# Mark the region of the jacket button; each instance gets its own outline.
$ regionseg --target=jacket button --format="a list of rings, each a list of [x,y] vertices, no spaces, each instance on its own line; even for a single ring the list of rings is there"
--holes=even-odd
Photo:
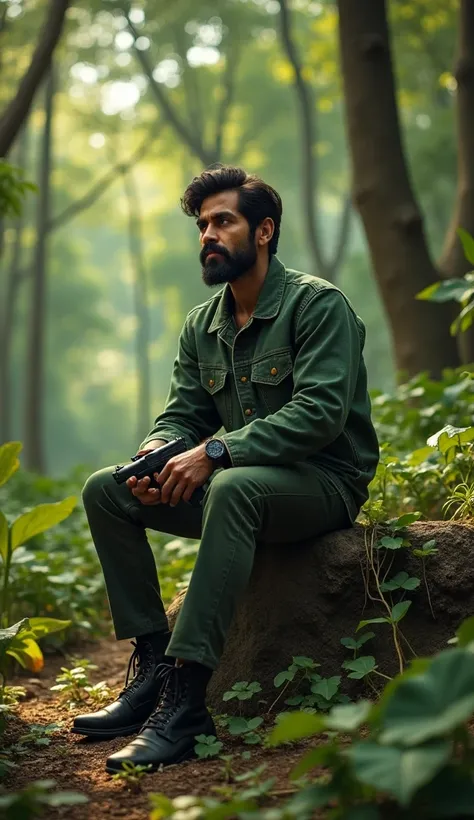
[[[248,416],[250,416],[252,414],[252,410],[249,408],[248,407],[245,411],[245,415]]]
[[[242,383],[246,383],[248,381],[248,377],[246,376],[242,376],[241,375],[240,380]]]
[[[213,379],[209,379],[209,382],[208,383],[211,388],[214,386],[215,382]]]
[[[270,372],[272,376],[273,376],[277,375],[278,371],[279,370],[275,367],[273,367]]]

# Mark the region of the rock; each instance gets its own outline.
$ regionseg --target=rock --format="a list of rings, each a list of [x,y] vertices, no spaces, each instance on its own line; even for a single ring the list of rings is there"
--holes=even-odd
[[[274,700],[278,693],[273,684],[274,675],[288,667],[294,655],[310,656],[322,666],[318,671],[324,678],[341,674],[341,664],[352,654],[340,644],[341,637],[354,636],[359,620],[386,615],[381,606],[368,601],[364,577],[366,573],[365,528],[357,525],[351,529],[330,533],[313,542],[300,543],[289,546],[259,544],[249,585],[234,616],[220,664],[211,681],[207,701],[217,712],[231,713],[239,708],[236,700],[223,703],[222,696],[237,681],[258,681],[262,687],[261,700],[241,701],[245,714],[261,714]],[[403,650],[407,659],[411,657],[409,646],[419,655],[429,655],[444,648],[461,621],[474,613],[474,524],[435,521],[414,523],[403,533],[418,550],[428,541],[435,539],[438,553],[426,560],[426,577],[434,614],[433,618],[423,576],[421,562],[407,549],[385,551],[384,568],[388,579],[403,570],[423,580],[417,590],[405,594],[413,602],[401,625]],[[399,671],[390,627],[387,623],[367,627],[377,634],[358,654],[373,655],[381,672],[391,675]],[[185,590],[173,600],[168,610],[170,629],[174,625]],[[345,689],[355,696],[363,694],[363,684],[345,679]],[[394,604],[400,599],[400,591],[393,594]]]

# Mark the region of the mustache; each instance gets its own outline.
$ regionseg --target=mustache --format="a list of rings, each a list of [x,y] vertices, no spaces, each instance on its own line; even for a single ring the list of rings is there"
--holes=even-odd
[[[215,244],[209,244],[202,249],[200,255],[200,260],[203,265],[208,257],[211,253],[217,253],[221,254],[224,258],[229,259],[230,255],[226,248],[220,246]]]

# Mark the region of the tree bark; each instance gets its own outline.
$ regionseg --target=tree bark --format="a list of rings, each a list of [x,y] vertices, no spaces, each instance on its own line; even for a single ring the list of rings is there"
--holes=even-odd
[[[16,94],[0,118],[0,157],[6,156],[28,114],[35,95],[50,65],[53,53],[61,35],[69,0],[51,0],[48,14],[37,45],[28,68],[21,81]]]
[[[14,224],[15,235],[5,288],[5,299],[1,316],[0,339],[0,443],[12,440],[11,411],[12,387],[10,378],[11,374],[11,352],[20,279],[20,268],[23,232],[25,221],[25,213],[23,207]],[[27,165],[28,143],[28,131],[26,123],[19,137],[17,163],[19,167],[23,168]]]
[[[460,240],[456,232],[459,226],[474,236],[474,155],[473,151],[474,139],[474,5],[471,0],[461,0],[459,13],[457,57],[454,74],[457,82],[457,133],[458,167],[457,192],[451,222],[445,239],[445,243],[439,264],[443,278],[459,278],[472,269],[472,264],[466,260]],[[461,354],[464,363],[474,362],[474,329],[472,328],[458,337]]]
[[[324,250],[319,227],[319,217],[318,198],[319,180],[317,162],[315,151],[318,139],[315,115],[316,104],[312,90],[304,78],[301,62],[291,29],[291,16],[287,0],[280,0],[280,27],[282,43],[294,73],[294,83],[300,108],[301,142],[302,153],[301,160],[302,204],[307,239],[313,262],[314,272],[330,281],[335,282],[344,257],[350,233],[351,199],[346,196],[342,205],[334,251],[331,257]]]
[[[40,152],[39,191],[37,213],[37,234],[33,265],[31,310],[29,325],[30,330],[26,371],[24,426],[25,458],[27,468],[39,473],[45,473],[45,458],[43,434],[44,395],[45,391],[44,376],[46,313],[47,267],[47,225],[49,220],[50,200],[50,184],[52,160],[52,139],[53,105],[55,89],[54,70],[51,65],[47,78],[45,92],[45,119]]]
[[[353,172],[353,197],[363,221],[377,283],[390,324],[397,369],[402,379],[426,370],[433,377],[439,377],[444,367],[456,367],[459,363],[456,341],[448,332],[453,310],[449,304],[440,304],[416,300],[416,294],[441,278],[429,255],[420,210],[413,193],[403,149],[397,107],[385,0],[338,0],[339,16],[339,31],[347,125]]]
[[[123,175],[124,188],[128,207],[128,234],[130,258],[134,276],[134,301],[137,326],[136,335],[136,360],[138,389],[137,390],[137,441],[142,440],[146,430],[151,426],[151,399],[149,354],[150,340],[148,280],[144,258],[142,232],[142,219],[138,192],[132,173]]]

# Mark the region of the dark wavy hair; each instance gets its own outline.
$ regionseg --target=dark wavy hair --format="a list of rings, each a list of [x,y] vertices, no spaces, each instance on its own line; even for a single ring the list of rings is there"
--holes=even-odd
[[[241,168],[221,165],[214,168],[205,170],[188,185],[181,199],[181,207],[186,215],[198,218],[203,201],[208,197],[227,190],[236,190],[238,194],[238,210],[246,219],[250,227],[251,235],[254,236],[257,227],[265,218],[270,217],[274,223],[274,232],[269,245],[269,255],[276,254],[278,245],[282,212],[282,203],[281,198],[277,191],[256,175],[251,175]]]

